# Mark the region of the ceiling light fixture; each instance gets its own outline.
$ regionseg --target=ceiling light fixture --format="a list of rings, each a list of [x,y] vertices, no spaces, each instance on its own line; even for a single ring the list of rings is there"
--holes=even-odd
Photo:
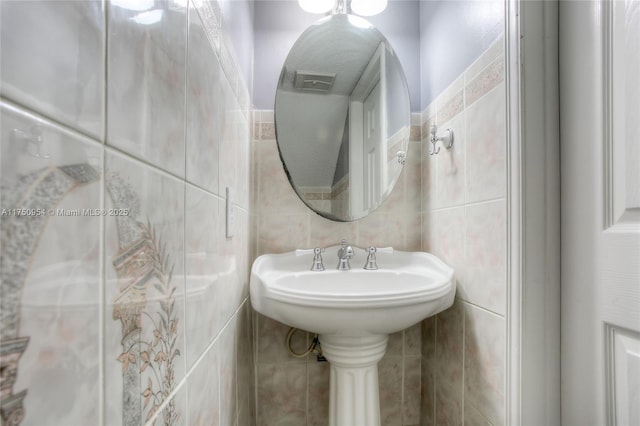
[[[305,11],[310,13],[319,14],[326,13],[332,10],[335,4],[335,0],[298,0],[300,7]]]
[[[386,9],[387,5],[387,0],[351,0],[351,8],[352,12],[358,15],[365,16],[372,16],[380,13]]]

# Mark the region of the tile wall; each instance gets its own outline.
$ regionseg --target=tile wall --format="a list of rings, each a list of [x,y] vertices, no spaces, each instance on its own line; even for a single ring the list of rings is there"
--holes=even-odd
[[[468,425],[505,425],[505,352],[507,275],[506,270],[507,227],[506,204],[506,147],[504,61],[503,37],[500,37],[423,112],[423,151],[428,149],[428,131],[431,124],[438,124],[439,136],[447,127],[455,130],[455,141],[451,151],[442,149],[438,155],[422,155],[422,200],[421,212],[423,236],[422,249],[432,252],[455,268],[457,282],[456,300],[452,308],[422,323],[422,394],[421,425],[463,424]]]
[[[176,425],[249,425],[255,423],[252,313],[248,302],[250,123],[248,86],[239,76],[223,13],[217,2],[116,0],[110,2],[76,1],[0,2],[1,83],[0,90],[1,218],[0,414],[2,424],[43,425],[155,424]],[[234,238],[225,237],[225,188],[232,188],[236,221]]]
[[[325,247],[337,244],[343,238],[360,247],[374,246],[390,246],[402,250],[420,250],[421,145],[420,141],[419,114],[414,117],[409,147],[407,164],[392,193],[380,208],[362,220],[345,223],[329,221],[314,213],[300,201],[288,181],[279,157],[275,136],[273,111],[254,111],[252,180],[253,192],[251,213],[252,229],[252,249],[255,255],[284,252],[300,248]],[[257,411],[258,425],[328,425],[329,368],[327,363],[318,363],[314,355],[296,358],[289,354],[284,342],[290,327],[255,313],[255,340],[257,371]],[[420,419],[421,327],[417,325],[391,336],[386,354],[380,364],[381,413],[384,425],[419,425]],[[294,350],[302,352],[308,347],[312,336],[303,331],[295,334],[293,341]],[[351,262],[364,262],[365,259],[355,259]]]

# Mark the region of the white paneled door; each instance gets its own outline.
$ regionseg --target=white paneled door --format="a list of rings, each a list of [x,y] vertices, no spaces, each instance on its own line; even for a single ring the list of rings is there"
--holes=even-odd
[[[561,181],[562,209],[562,425],[640,425],[640,0],[579,1],[560,0]]]

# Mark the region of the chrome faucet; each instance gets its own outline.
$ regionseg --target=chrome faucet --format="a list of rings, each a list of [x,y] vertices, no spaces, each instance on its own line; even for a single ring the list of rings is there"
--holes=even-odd
[[[338,264],[337,269],[343,271],[349,270],[351,267],[349,261],[354,256],[354,252],[353,248],[349,245],[347,245],[346,240],[343,239],[341,242],[341,247],[338,251],[338,257],[339,261]]]

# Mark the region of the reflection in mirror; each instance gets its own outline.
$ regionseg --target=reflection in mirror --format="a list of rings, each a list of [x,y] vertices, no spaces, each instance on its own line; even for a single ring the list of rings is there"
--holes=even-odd
[[[284,64],[277,89],[275,109],[276,135],[281,158],[290,181],[298,196],[311,208],[324,217],[339,221],[350,221],[362,218],[377,208],[391,192],[402,170],[410,133],[410,104],[406,80],[399,61],[390,45],[381,33],[364,19],[346,14],[336,14],[320,20],[305,31],[295,43]]]

